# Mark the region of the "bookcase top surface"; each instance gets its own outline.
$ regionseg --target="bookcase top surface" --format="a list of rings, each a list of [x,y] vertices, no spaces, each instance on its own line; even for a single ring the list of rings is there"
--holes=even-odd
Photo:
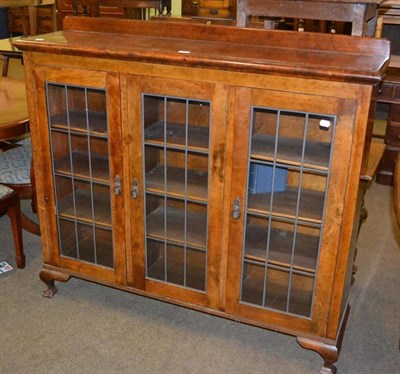
[[[64,22],[64,30],[53,33],[23,39],[16,42],[16,46],[23,51],[56,54],[61,54],[171,65],[279,75],[374,84],[381,80],[389,62],[390,52],[390,42],[383,39],[314,33],[243,28],[236,27],[160,21],[146,21],[77,17],[67,17]]]
[[[386,1],[384,0],[288,0],[291,1],[295,1],[299,3],[300,3],[300,1],[305,2],[309,2],[328,3],[333,3],[331,4],[340,3],[360,4],[380,4]],[[248,0],[251,2],[256,3],[261,1],[263,0]],[[397,0],[391,0],[394,1],[399,1]],[[279,2],[279,0],[276,1]]]

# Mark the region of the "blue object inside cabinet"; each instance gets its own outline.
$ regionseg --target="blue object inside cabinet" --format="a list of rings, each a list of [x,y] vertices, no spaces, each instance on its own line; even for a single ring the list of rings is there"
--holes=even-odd
[[[286,191],[287,179],[287,169],[283,168],[275,167],[275,171],[274,180],[273,179],[273,166],[266,165],[262,164],[252,163],[250,164],[249,183],[249,193],[253,194],[262,193],[278,192],[282,192]]]

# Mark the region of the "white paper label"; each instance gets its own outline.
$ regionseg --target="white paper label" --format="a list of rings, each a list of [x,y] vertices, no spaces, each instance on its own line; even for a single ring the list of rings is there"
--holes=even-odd
[[[331,124],[331,121],[323,119],[321,119],[319,123],[320,127],[326,128],[326,129],[330,128]]]

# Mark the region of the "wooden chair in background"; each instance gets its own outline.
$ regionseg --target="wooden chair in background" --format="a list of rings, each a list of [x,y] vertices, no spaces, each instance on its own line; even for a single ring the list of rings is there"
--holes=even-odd
[[[55,0],[33,0],[34,4],[33,4],[28,7],[29,15],[30,35],[36,35],[38,32],[37,15],[37,11],[38,7],[48,7],[51,9],[51,13],[53,28],[52,32],[57,30],[57,12]]]
[[[20,199],[28,199],[33,200],[31,204],[33,212],[36,212],[36,202],[35,183],[32,162],[32,148],[30,142],[30,137],[22,145],[20,144],[0,154],[0,183],[13,189],[18,195]],[[21,211],[21,222],[24,229],[29,232],[36,235],[40,235],[40,226],[23,213]]]
[[[20,202],[18,194],[10,188],[6,186],[0,184],[0,215],[7,213],[10,218],[13,236],[16,254],[16,261],[17,267],[21,269],[25,267],[25,257],[23,249],[22,230],[21,217],[20,206]]]
[[[383,0],[358,0],[341,2],[330,0],[307,0],[301,1],[301,7],[298,1],[294,0],[237,0],[237,27],[248,27],[250,16],[260,16],[280,18],[291,18],[297,20],[316,20],[321,21],[321,26],[327,21],[351,23],[351,35],[358,36],[374,36],[378,13],[378,4]],[[299,30],[298,26],[294,29]]]
[[[145,20],[150,19],[152,14],[161,14],[163,10],[163,5],[161,0],[93,0],[93,15],[97,18],[100,14],[100,6],[119,7],[124,9],[124,17],[129,18]]]
[[[0,155],[0,183],[9,187],[16,191],[20,199],[31,199],[33,211],[36,212],[36,200],[34,177],[32,162],[32,150],[29,137],[29,120],[26,95],[25,81],[6,77],[1,77],[0,94],[1,101],[0,110],[0,144],[3,151]],[[40,235],[40,228],[38,224],[21,212],[21,222],[24,229],[34,234]],[[24,136],[26,138],[21,141]]]
[[[48,6],[51,8],[52,16],[53,27],[53,31],[57,31],[57,26],[56,7],[55,0],[0,0],[0,8],[18,8],[22,22],[23,32],[24,36],[31,35],[37,35],[37,7],[42,6]],[[28,17],[26,17],[26,12],[28,12]]]
[[[9,66],[10,59],[16,59],[23,63],[23,57],[22,52],[17,49],[14,45],[13,42],[21,37],[14,37],[16,38],[12,38],[2,39],[0,41],[0,61],[2,61],[2,71],[1,75],[2,77],[6,77],[8,76]]]

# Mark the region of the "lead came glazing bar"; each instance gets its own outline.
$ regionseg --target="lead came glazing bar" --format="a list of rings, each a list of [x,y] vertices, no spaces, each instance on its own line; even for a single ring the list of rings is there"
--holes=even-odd
[[[289,278],[288,291],[286,305],[286,312],[290,311],[289,306],[290,308],[290,298],[292,282],[293,265],[295,248],[296,244],[297,230],[299,213],[301,190],[302,192],[302,186],[303,170],[305,150],[308,126],[308,113],[306,113],[304,121],[304,128],[302,149],[300,169],[297,198],[294,225],[294,232],[293,237],[291,259],[290,263]]]
[[[78,231],[78,225],[76,217],[77,217],[76,200],[75,179],[73,163],[72,155],[73,155],[72,147],[71,142],[71,130],[70,111],[69,100],[68,87],[69,86],[65,85],[65,94],[66,106],[68,137],[70,162],[71,172],[72,194],[75,229],[76,245],[77,255],[77,259],[80,259],[80,247]]]
[[[267,240],[265,252],[265,259],[266,257],[264,272],[264,279],[263,296],[262,305],[266,307],[266,303],[268,280],[267,281],[268,273],[268,263],[270,243],[272,223],[273,204],[274,192],[275,179],[276,167],[276,162],[278,150],[278,146],[280,123],[280,111],[277,111],[276,114],[277,115],[276,119],[275,140],[274,155],[274,159],[272,173],[272,183],[270,201],[270,205],[269,209],[270,213],[268,219],[268,227]]]
[[[97,247],[96,238],[95,221],[94,198],[93,182],[92,175],[91,149],[90,142],[90,127],[89,118],[88,97],[88,93],[86,87],[84,91],[85,95],[85,104],[86,126],[87,132],[86,136],[88,149],[88,162],[90,181],[90,195],[91,203],[92,225],[93,244],[94,256],[94,263],[97,264]]]

